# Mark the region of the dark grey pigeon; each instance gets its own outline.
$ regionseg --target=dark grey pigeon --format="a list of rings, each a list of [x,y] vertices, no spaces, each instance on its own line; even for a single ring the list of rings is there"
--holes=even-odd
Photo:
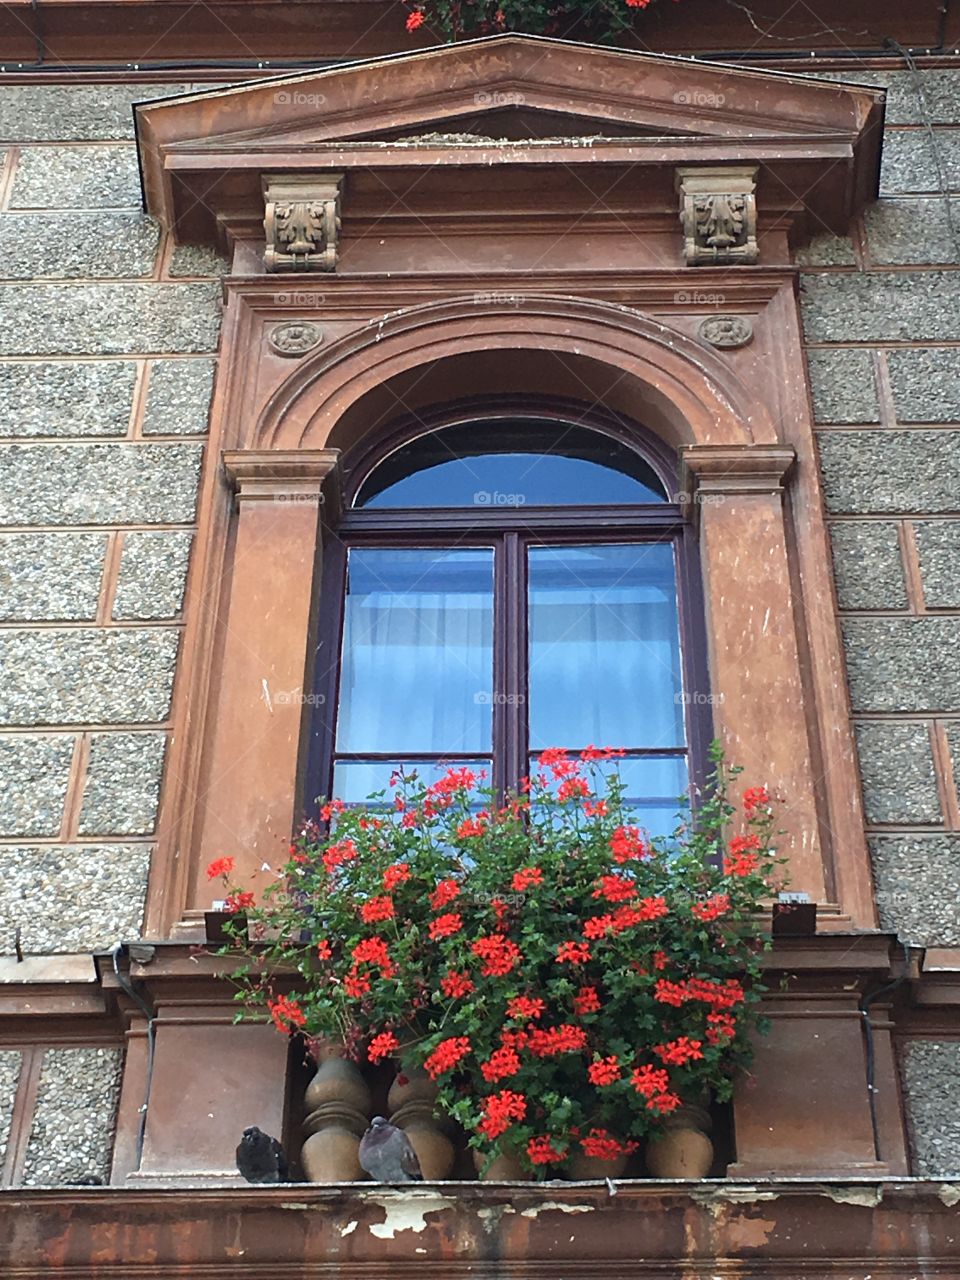
[[[405,1133],[381,1116],[373,1118],[361,1141],[359,1149],[359,1163],[374,1181],[393,1184],[424,1180],[416,1153]]]
[[[247,1181],[256,1184],[275,1184],[288,1181],[288,1166],[282,1146],[276,1139],[264,1133],[255,1125],[244,1129],[240,1144],[236,1147],[236,1161],[238,1170]]]

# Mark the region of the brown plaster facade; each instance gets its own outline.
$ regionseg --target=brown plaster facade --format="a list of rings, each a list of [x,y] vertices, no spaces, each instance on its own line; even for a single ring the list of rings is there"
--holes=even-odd
[[[173,723],[143,934],[153,946],[114,965],[101,956],[82,1011],[95,1035],[127,1038],[120,1107],[112,1189],[73,1200],[22,1193],[16,1239],[0,1256],[24,1280],[66,1267],[73,1274],[195,1275],[229,1260],[227,1274],[260,1276],[289,1260],[292,1275],[373,1274],[371,1268],[420,1269],[424,1251],[450,1275],[560,1275],[574,1258],[585,1274],[712,1275],[718,1265],[780,1277],[880,1263],[894,1280],[914,1273],[914,1233],[927,1228],[932,1274],[949,1275],[957,1253],[937,1191],[891,1182],[883,1226],[875,1215],[877,1183],[910,1173],[892,1035],[908,1022],[927,1035],[955,1022],[958,995],[951,977],[923,980],[878,923],[856,766],[797,303],[796,248],[825,227],[839,232],[876,194],[883,98],[881,90],[518,37],[501,37],[140,106],[137,116],[147,207],[180,242],[218,244],[231,254],[217,380],[174,698]],[[779,942],[771,957],[770,1031],[734,1102],[730,1193],[637,1186],[610,1192],[510,1190],[426,1191],[431,1225],[388,1227],[395,1208],[355,1188],[247,1195],[231,1166],[235,1135],[254,1115],[266,1130],[294,1134],[297,1104],[282,1039],[263,1026],[234,1026],[231,990],[202,944],[212,893],[203,868],[228,851],[248,877],[283,851],[304,803],[304,741],[318,613],[324,608],[321,553],[351,482],[343,462],[395,420],[491,393],[597,404],[652,433],[675,455],[675,496],[699,542],[715,731],[749,784],[766,783],[780,798],[790,885],[817,903],[818,935]],[[684,204],[702,171],[729,175],[731,195],[748,203],[755,240],[748,255],[703,263]],[[291,190],[328,206],[335,187],[339,208],[322,219],[303,270],[278,270],[275,210]],[[72,1025],[70,985],[36,980],[32,992],[8,987],[2,1012],[28,1021],[38,1043]],[[795,1179],[847,1180],[820,1197]],[[478,1195],[495,1226],[479,1231]],[[746,1179],[786,1180],[758,1193]],[[178,1184],[203,1188],[187,1205]],[[692,107],[708,92],[721,108]]]

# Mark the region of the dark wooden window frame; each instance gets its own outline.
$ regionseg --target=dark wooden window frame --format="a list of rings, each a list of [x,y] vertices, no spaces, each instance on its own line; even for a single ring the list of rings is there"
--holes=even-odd
[[[314,611],[316,626],[311,689],[316,710],[306,721],[299,811],[313,817],[317,795],[330,795],[335,760],[351,758],[335,751],[348,550],[354,547],[421,548],[494,547],[494,689],[520,698],[497,697],[493,709],[493,783],[501,792],[513,787],[528,770],[526,707],[526,548],[534,546],[660,542],[674,545],[687,764],[694,797],[706,774],[711,723],[703,597],[697,540],[687,505],[680,501],[610,506],[487,508],[354,509],[351,504],[364,481],[385,456],[427,432],[472,421],[487,423],[520,418],[586,427],[620,440],[650,463],[670,496],[681,497],[676,491],[677,457],[660,439],[616,413],[566,400],[501,396],[461,402],[400,419],[343,459],[344,510],[336,524],[324,528]],[[665,752],[619,744],[633,757],[658,756]],[[364,752],[363,760],[397,760],[398,752]],[[444,754],[452,762],[477,759],[478,752]],[[404,753],[404,760],[436,760],[436,753]]]

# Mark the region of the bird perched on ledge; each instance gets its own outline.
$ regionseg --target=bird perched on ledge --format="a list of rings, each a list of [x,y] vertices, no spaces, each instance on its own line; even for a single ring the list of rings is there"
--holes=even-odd
[[[424,1180],[417,1155],[405,1133],[381,1116],[376,1116],[363,1136],[359,1149],[359,1163],[374,1181],[393,1184]]]
[[[288,1180],[288,1165],[282,1146],[276,1139],[264,1133],[256,1126],[245,1128],[240,1142],[236,1149],[236,1162],[238,1170],[248,1182],[256,1184],[277,1184]]]

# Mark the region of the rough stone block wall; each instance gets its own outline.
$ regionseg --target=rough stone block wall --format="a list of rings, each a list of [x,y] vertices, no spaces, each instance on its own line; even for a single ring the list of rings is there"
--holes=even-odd
[[[25,952],[90,951],[136,935],[140,928],[167,734],[199,475],[218,340],[222,261],[212,252],[175,248],[142,211],[131,103],[186,91],[189,85],[13,86],[0,90],[0,281],[6,297],[0,328],[0,664],[0,952],[11,953],[18,925]],[[50,1066],[50,1106],[99,1079],[105,1089],[115,1067],[103,1050],[91,1057],[63,1056]],[[54,1119],[24,1171],[34,1181],[48,1178]],[[0,1096],[8,1067],[0,1060]]]
[[[886,86],[889,92],[880,199],[851,230],[850,240],[819,236],[805,252],[802,300],[811,381],[866,812],[882,924],[911,944],[960,947],[960,528],[960,260],[960,70],[856,72],[848,78]],[[960,1169],[960,1041],[910,1040],[902,1047],[901,1066],[915,1174],[956,1177]]]
[[[960,70],[865,72],[858,69],[847,78],[889,89],[880,199],[850,231],[850,239],[818,236],[803,254],[802,301],[810,374],[866,810],[882,924],[912,944],[960,946],[960,808],[957,797],[960,727],[960,366],[960,197],[960,129]]]

